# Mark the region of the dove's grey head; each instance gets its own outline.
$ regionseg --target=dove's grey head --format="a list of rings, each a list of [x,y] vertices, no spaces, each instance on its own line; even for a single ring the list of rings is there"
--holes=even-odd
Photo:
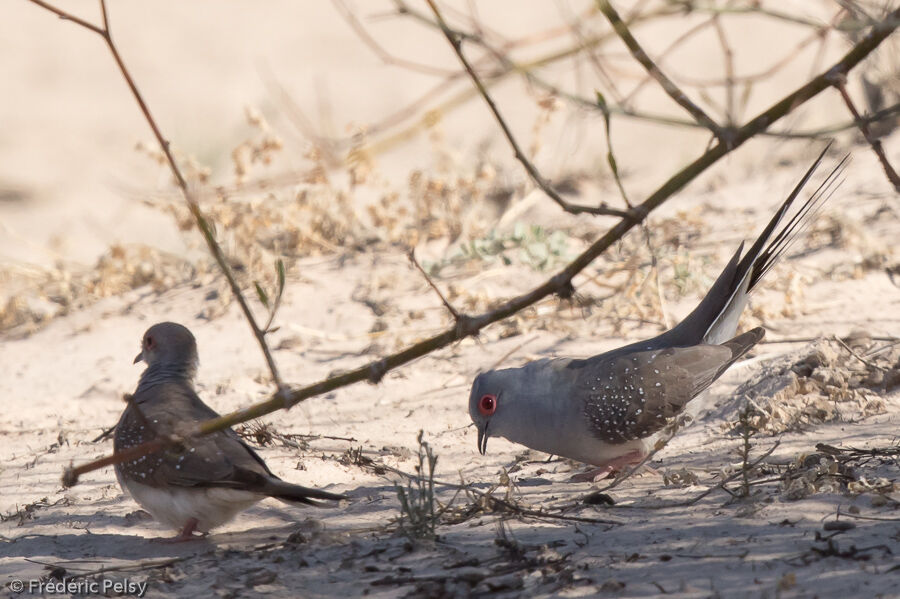
[[[478,434],[477,441],[478,450],[483,455],[485,454],[490,424],[499,407],[499,395],[503,395],[500,385],[492,379],[493,372],[479,374],[474,381],[470,392],[469,405],[469,414],[477,429]]]
[[[188,379],[192,379],[199,363],[196,341],[192,333],[185,326],[171,322],[162,322],[152,326],[144,333],[141,344],[141,352],[135,357],[134,362],[144,361],[148,367],[147,372],[165,372],[180,373]]]
[[[541,437],[545,425],[551,425],[559,416],[555,399],[566,395],[564,387],[571,384],[571,378],[561,368],[568,360],[545,360],[528,363],[524,367],[490,371],[479,374],[473,382],[469,400],[469,413],[478,430],[477,442],[480,453],[485,454],[489,436],[500,436],[535,448],[539,442],[532,437]]]

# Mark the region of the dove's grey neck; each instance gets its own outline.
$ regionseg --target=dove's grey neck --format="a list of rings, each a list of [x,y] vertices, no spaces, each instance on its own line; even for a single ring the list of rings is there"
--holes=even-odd
[[[140,392],[160,384],[174,382],[185,384],[192,388],[197,366],[195,362],[185,362],[181,363],[155,363],[147,367],[140,377],[136,393]]]
[[[501,389],[499,397],[502,412],[493,417],[489,426],[491,435],[501,436],[515,442],[551,453],[556,453],[540,447],[547,444],[547,439],[554,439],[567,434],[576,423],[572,422],[572,416],[577,414],[579,410],[571,410],[571,382],[564,372],[564,367],[571,361],[566,359],[552,360],[545,359],[527,364],[523,367],[492,372],[487,375],[493,379],[489,385]]]

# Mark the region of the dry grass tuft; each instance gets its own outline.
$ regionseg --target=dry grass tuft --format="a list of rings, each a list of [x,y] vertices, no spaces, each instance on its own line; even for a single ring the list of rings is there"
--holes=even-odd
[[[857,333],[844,340],[822,339],[799,354],[792,354],[760,372],[736,390],[735,397],[746,397],[751,410],[748,422],[755,430],[773,435],[792,430],[802,430],[825,422],[855,422],[872,415],[887,412],[885,393],[900,385],[900,345],[887,345],[875,342],[865,333]]]
[[[194,265],[181,258],[144,245],[114,245],[90,268],[76,270],[60,266],[53,269],[43,269],[12,266],[0,272],[0,281],[13,290],[4,304],[0,304],[0,331],[17,328],[21,333],[27,334],[53,319],[99,299],[116,295],[147,285],[155,292],[160,292],[209,272],[202,266]],[[207,274],[211,281],[213,275]]]
[[[840,448],[819,444],[817,448],[817,452],[799,455],[787,468],[782,478],[781,494],[788,499],[797,500],[819,493],[845,493],[851,495],[871,494],[873,507],[897,502],[891,495],[900,491],[900,484],[873,473],[871,462],[900,464],[900,446],[896,445],[883,448],[864,449]]]

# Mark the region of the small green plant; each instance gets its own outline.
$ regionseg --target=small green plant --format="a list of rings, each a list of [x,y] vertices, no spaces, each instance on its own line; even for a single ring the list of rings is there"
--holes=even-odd
[[[399,529],[410,538],[421,539],[432,539],[436,538],[435,529],[440,515],[435,509],[436,500],[434,494],[434,475],[437,458],[429,444],[423,439],[423,431],[420,430],[417,437],[418,447],[418,463],[415,468],[416,476],[408,478],[405,488],[400,485],[396,486],[400,507]]]
[[[274,332],[279,327],[271,328],[275,317],[281,303],[286,281],[285,268],[283,260],[277,259],[275,263],[277,282],[276,290],[274,301],[270,301],[268,293],[264,289],[258,281],[254,281],[255,288],[260,301],[268,311],[268,318],[265,325],[262,329],[264,333]]]
[[[506,266],[513,263],[513,258],[537,271],[543,271],[567,260],[569,256],[568,237],[564,232],[557,230],[551,232],[539,225],[526,225],[520,222],[515,224],[513,231],[508,233],[499,233],[495,230],[490,230],[484,237],[470,240],[459,247],[457,253],[443,260],[435,262],[423,261],[423,266],[429,275],[437,276],[441,269],[449,265],[461,265],[473,260],[490,262],[499,261]]]

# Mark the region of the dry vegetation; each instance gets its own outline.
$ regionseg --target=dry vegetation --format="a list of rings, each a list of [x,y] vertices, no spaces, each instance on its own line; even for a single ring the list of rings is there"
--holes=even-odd
[[[772,362],[768,368],[735,390],[736,396],[745,397],[752,408],[749,423],[754,429],[775,435],[791,430],[808,430],[818,424],[829,422],[856,422],[872,415],[884,413],[887,409],[883,398],[900,384],[900,345],[893,339],[874,341],[864,332],[858,332],[846,340],[836,338],[819,340],[805,349],[801,357],[791,356]]]

